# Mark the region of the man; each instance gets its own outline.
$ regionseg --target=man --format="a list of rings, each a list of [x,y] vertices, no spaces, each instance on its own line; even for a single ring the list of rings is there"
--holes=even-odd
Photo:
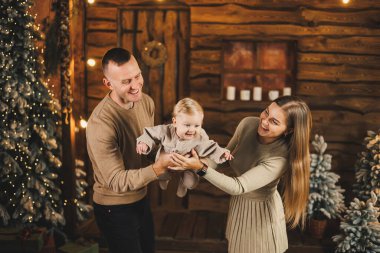
[[[93,166],[95,183],[93,196],[95,217],[99,228],[105,237],[111,253],[125,252],[138,253],[149,253],[154,252],[154,233],[152,216],[149,204],[146,198],[147,190],[147,184],[157,179],[159,175],[163,174],[169,165],[170,155],[164,153],[152,166],[141,156],[136,153],[136,138],[143,133],[143,128],[153,126],[154,120],[154,104],[151,98],[142,92],[143,80],[140,69],[136,60],[128,51],[121,48],[114,48],[107,51],[102,60],[103,74],[103,84],[111,90],[97,106],[89,119],[86,132],[88,153]]]

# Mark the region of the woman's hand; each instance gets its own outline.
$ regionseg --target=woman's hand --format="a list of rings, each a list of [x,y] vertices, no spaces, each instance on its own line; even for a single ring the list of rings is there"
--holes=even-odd
[[[172,161],[172,153],[169,153],[161,152],[157,160],[153,165],[152,163],[152,167],[157,176],[158,176],[166,172],[168,168],[172,166],[176,166]]]
[[[203,167],[203,163],[199,160],[199,157],[197,153],[193,148],[191,151],[192,156],[190,157],[183,156],[176,153],[172,153],[171,160],[174,165],[175,166],[171,166],[168,168],[175,170],[184,170],[188,169],[199,170]]]

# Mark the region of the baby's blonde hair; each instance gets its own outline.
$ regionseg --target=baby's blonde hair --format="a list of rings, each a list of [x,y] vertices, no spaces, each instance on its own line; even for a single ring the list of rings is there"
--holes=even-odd
[[[179,113],[183,113],[188,115],[192,115],[196,113],[200,113],[200,114],[204,115],[204,112],[202,107],[198,102],[193,99],[189,98],[184,98],[180,100],[179,100],[175,106],[174,107],[172,115],[174,117],[176,117]]]

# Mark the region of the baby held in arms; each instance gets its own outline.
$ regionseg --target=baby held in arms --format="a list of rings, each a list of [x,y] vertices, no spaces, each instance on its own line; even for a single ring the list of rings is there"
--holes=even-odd
[[[172,115],[172,123],[170,124],[144,128],[144,132],[137,140],[136,152],[139,154],[148,154],[152,149],[155,144],[159,144],[159,148],[156,159],[162,149],[167,153],[174,152],[183,155],[190,154],[193,148],[201,158],[209,158],[218,164],[233,159],[229,150],[222,148],[214,141],[209,138],[202,126],[204,114],[203,109],[198,102],[190,98],[184,98],[175,105]],[[185,170],[180,177],[180,181],[177,190],[177,196],[182,197],[186,195],[188,189],[192,189],[196,187],[200,177],[192,170]],[[161,189],[165,190],[171,177],[169,172],[159,176],[159,184]]]

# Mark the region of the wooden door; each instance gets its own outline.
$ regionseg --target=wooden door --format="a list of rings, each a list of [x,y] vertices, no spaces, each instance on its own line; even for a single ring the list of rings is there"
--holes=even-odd
[[[86,66],[86,77],[88,105],[88,115],[109,90],[101,84],[102,77],[101,60],[104,53],[109,49],[116,46],[125,48],[132,52],[138,61],[144,78],[144,91],[152,97],[155,103],[155,124],[162,124],[171,120],[171,112],[176,102],[188,94],[189,45],[190,39],[190,9],[186,4],[173,1],[148,2],[130,5],[109,4],[105,5],[87,5],[86,14],[86,59],[93,58],[98,63],[94,67]],[[186,205],[186,200],[175,197],[177,178],[169,184],[168,190],[163,192],[158,188],[157,184],[151,184],[150,193],[153,206],[164,206],[177,209]],[[161,66],[149,66],[148,62],[143,60],[142,53],[146,48],[148,43],[153,41],[160,42],[166,49],[166,60]]]

